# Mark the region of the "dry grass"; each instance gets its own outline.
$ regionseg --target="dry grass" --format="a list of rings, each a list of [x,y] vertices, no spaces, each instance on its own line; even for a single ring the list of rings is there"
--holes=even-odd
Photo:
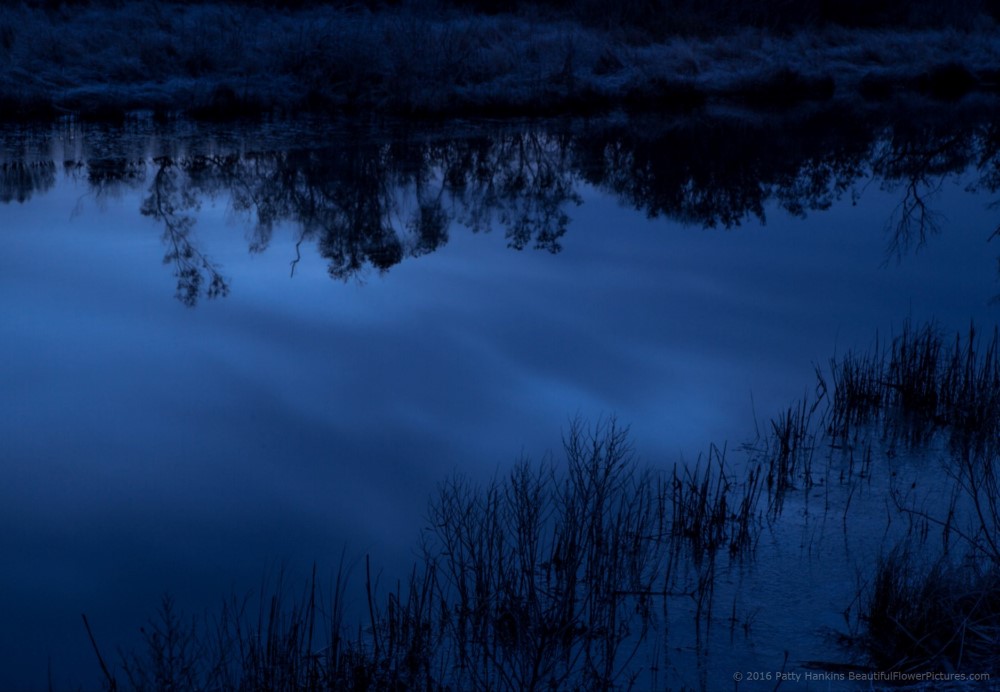
[[[919,77],[946,63],[966,66],[974,79],[964,90],[977,90],[1000,68],[1000,43],[987,21],[981,30],[874,29],[805,26],[776,33],[768,25],[749,28],[736,22],[706,34],[667,34],[637,38],[637,30],[578,21],[571,15],[494,15],[406,6],[376,11],[318,5],[282,12],[257,5],[179,3],[134,0],[102,6],[90,4],[54,11],[24,5],[0,10],[0,101],[6,118],[30,120],[61,113],[110,121],[136,110],[230,120],[267,113],[292,114],[307,111],[445,116],[458,114],[535,115],[605,111],[624,105],[655,110],[689,109],[709,97],[781,107],[857,92],[864,78],[881,80],[895,89],[922,89]]]

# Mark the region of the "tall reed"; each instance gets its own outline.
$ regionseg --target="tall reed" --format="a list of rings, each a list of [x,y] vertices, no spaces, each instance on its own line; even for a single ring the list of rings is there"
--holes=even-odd
[[[878,422],[883,424],[886,433],[905,436],[911,444],[920,444],[936,430],[946,430],[956,439],[991,439],[1000,435],[1000,334],[995,328],[989,340],[985,342],[972,323],[966,337],[956,334],[950,346],[933,324],[916,327],[907,322],[887,350],[880,350],[877,341],[874,353],[860,354],[852,352],[830,364],[834,390],[829,432],[836,437],[846,439],[855,427]]]

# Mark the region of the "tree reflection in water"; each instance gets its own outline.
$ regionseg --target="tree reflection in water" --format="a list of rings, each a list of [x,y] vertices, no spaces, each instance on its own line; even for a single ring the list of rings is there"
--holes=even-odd
[[[35,193],[43,194],[55,185],[56,179],[56,170],[55,163],[51,161],[39,161],[27,162],[22,160],[0,163],[0,202],[5,203],[17,202],[22,203],[27,202]]]
[[[252,152],[193,153],[147,158],[104,156],[66,165],[66,171],[83,179],[97,198],[126,189],[145,191],[139,212],[163,225],[164,258],[177,276],[177,297],[186,304],[229,293],[222,271],[198,246],[193,231],[203,199],[222,197],[247,222],[249,251],[257,253],[267,250],[277,224],[290,224],[297,230],[296,257],[291,263],[294,274],[303,243],[314,243],[335,279],[350,280],[370,270],[385,272],[403,260],[432,252],[446,244],[454,224],[478,233],[501,227],[510,248],[559,252],[570,224],[570,209],[581,203],[581,184],[589,184],[648,214],[698,226],[732,228],[751,220],[765,222],[765,209],[772,204],[795,216],[826,209],[849,193],[854,199],[874,182],[900,199],[889,220],[888,256],[899,256],[923,245],[942,225],[933,207],[934,193],[949,176],[972,173],[973,188],[993,193],[1000,188],[1000,130],[993,122],[917,121],[868,125],[830,113],[792,122],[763,124],[734,119],[595,125],[570,133],[536,127],[480,129],[472,136],[342,137],[322,146],[263,148]],[[0,201],[23,202],[54,187],[56,163],[42,158],[0,160]]]
[[[208,286],[205,293],[209,298],[228,294],[228,284],[216,267],[193,243],[190,236],[195,223],[195,214],[200,207],[200,199],[191,187],[184,184],[183,172],[170,157],[159,157],[153,161],[157,167],[148,195],[141,204],[140,213],[162,223],[164,228],[163,241],[167,248],[163,263],[173,265],[177,283],[176,297],[187,306],[194,306],[201,294],[204,281],[208,277]]]

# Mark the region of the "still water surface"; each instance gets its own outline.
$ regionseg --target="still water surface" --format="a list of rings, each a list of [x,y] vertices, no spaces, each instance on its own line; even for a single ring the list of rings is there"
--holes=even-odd
[[[107,653],[131,643],[165,591],[192,614],[253,588],[283,566],[297,579],[315,562],[329,574],[345,546],[350,560],[367,555],[389,575],[401,574],[415,555],[427,500],[437,484],[456,470],[484,481],[516,460],[558,451],[570,419],[615,416],[627,425],[641,460],[663,468],[698,459],[711,442],[737,444],[814,385],[814,366],[913,322],[935,321],[948,332],[999,323],[995,201],[974,155],[892,174],[883,152],[900,155],[898,140],[878,132],[851,151],[780,153],[767,160],[766,133],[750,133],[717,160],[685,150],[667,136],[637,145],[629,136],[473,129],[461,138],[330,135],[319,149],[273,142],[260,133],[110,133],[75,129],[7,135],[0,225],[0,555],[0,689],[45,688],[50,675],[56,689],[97,686],[101,678],[79,617],[85,611]],[[738,604],[742,614],[761,609],[775,636],[741,648],[739,664],[779,669],[786,649],[794,661],[822,656],[818,626],[837,627],[838,598],[821,603],[812,622],[772,616],[788,593],[758,579]],[[708,678],[675,663],[670,673],[692,687],[727,680],[735,664],[718,651]],[[786,563],[768,570],[826,575],[787,540],[771,537]]]

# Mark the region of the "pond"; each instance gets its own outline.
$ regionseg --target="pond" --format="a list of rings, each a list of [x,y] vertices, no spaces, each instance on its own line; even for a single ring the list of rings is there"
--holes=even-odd
[[[1000,172],[995,126],[971,120],[845,123],[830,115],[776,122],[720,117],[663,122],[469,123],[444,130],[302,122],[229,129],[138,122],[114,129],[76,124],[5,130],[0,164],[0,460],[6,476],[0,487],[0,689],[98,688],[103,677],[80,617],[85,612],[106,659],[140,641],[139,630],[167,592],[186,613],[197,615],[279,576],[297,586],[312,568],[331,575],[343,554],[363,599],[364,555],[388,584],[407,571],[418,554],[429,498],[456,470],[479,483],[507,473],[518,458],[558,457],[572,421],[624,423],[640,461],[665,470],[704,459],[712,443],[735,450],[816,384],[815,368],[851,349],[867,349],[913,323],[934,322],[945,334],[1000,324],[996,199]],[[855,586],[854,564],[830,572],[843,546],[815,551],[829,562],[813,562],[801,546],[803,531],[794,522],[768,533],[770,564],[746,578],[753,588],[720,598],[718,620],[758,613],[755,635],[722,636],[702,661],[683,640],[662,673],[676,688],[728,686],[738,666],[748,670],[800,670],[804,661],[843,659],[828,637]],[[790,573],[816,586],[821,573],[839,583],[803,617],[773,582]]]

